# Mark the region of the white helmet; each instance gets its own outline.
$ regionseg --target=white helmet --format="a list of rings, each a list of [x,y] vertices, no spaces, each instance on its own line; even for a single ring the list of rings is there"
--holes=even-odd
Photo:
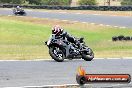
[[[54,25],[56,26],[53,26],[52,30],[52,34],[60,35],[63,31],[63,29],[58,25]]]
[[[20,8],[20,6],[17,6],[17,8]]]

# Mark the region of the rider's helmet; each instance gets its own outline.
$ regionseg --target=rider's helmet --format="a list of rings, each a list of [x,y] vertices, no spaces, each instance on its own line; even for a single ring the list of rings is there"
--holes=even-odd
[[[20,6],[15,7],[18,8],[20,8]]]
[[[54,25],[56,26],[53,26],[52,30],[52,34],[59,35],[63,33],[63,28],[62,28],[58,25]]]

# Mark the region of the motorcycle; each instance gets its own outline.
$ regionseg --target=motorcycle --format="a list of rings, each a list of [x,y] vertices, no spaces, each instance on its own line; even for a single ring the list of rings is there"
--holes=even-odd
[[[84,38],[81,38],[77,40],[80,44],[80,47],[79,47],[75,44],[71,43],[66,40],[68,39],[63,37],[57,38],[56,37],[54,34],[52,34],[49,39],[49,40],[45,42],[45,46],[46,44],[49,49],[49,54],[52,58],[53,59],[58,62],[63,62],[65,58],[66,59],[70,59],[68,60],[77,59],[81,59],[81,58],[85,60],[86,61],[90,61],[94,58],[94,54],[92,50],[92,49],[85,45]]]
[[[18,9],[13,9],[13,14],[15,15],[19,15],[26,16],[26,12],[22,9],[16,10]]]

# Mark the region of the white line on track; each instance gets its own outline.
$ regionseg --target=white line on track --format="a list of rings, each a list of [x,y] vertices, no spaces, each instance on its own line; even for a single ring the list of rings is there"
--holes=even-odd
[[[103,24],[99,24],[99,26],[106,26]]]
[[[80,22],[78,21],[71,21],[75,23]]]
[[[89,23],[93,25],[97,23]]]
[[[122,17],[132,17],[132,16],[127,16],[117,15],[113,15],[101,14],[90,14],[93,15],[97,15],[108,16],[119,17],[119,16]]]
[[[102,15],[100,14],[91,14],[94,15]]]
[[[119,26],[113,26],[117,28]]]
[[[60,88],[73,87],[79,87],[79,85],[77,84],[65,84],[61,85],[49,85],[37,86],[27,86],[15,87],[3,87],[6,88]]]
[[[107,59],[123,59],[121,58],[104,58]]]
[[[0,60],[0,62],[5,62],[8,61],[6,62],[10,61],[12,62],[19,61],[51,61],[53,59],[35,59],[33,60]]]
[[[123,29],[127,27],[119,27]]]
[[[63,13],[64,14],[68,12],[60,12],[58,13]]]
[[[123,59],[132,59],[132,57],[123,57]]]
[[[108,27],[112,25],[106,25]]]
[[[0,62],[7,62],[5,61],[9,62],[8,61],[12,62],[19,61],[55,61],[52,59],[34,59],[32,60],[0,60]],[[126,57],[114,58],[109,57],[105,57],[103,58],[95,58],[92,60],[103,59],[132,59],[132,57]],[[79,60],[77,61],[82,60],[84,59],[82,59],[72,59],[75,60]]]
[[[78,14],[84,14],[82,13],[75,13]]]
[[[50,11],[43,11],[46,12],[52,12]]]
[[[71,88],[90,88],[88,87],[92,88],[90,86],[90,84],[86,84],[83,86],[82,87],[78,84],[64,84],[62,85],[51,85],[37,86],[30,86],[16,87],[2,87],[5,88],[68,88],[66,87]],[[130,85],[131,86],[127,85],[124,85],[124,86],[121,84],[117,84],[113,86],[112,87],[112,84],[110,88],[131,88],[132,86]],[[98,87],[101,88],[103,87]],[[104,86],[103,88],[105,88]],[[106,88],[107,88],[107,87],[106,86]]]
[[[80,23],[85,23],[86,24],[88,22],[82,22]]]
[[[32,17],[35,18],[39,18],[37,17]]]
[[[7,16],[11,16],[13,15],[9,15]]]
[[[70,21],[68,20],[61,20],[64,21]]]
[[[115,16],[115,17],[119,15],[112,15],[110,16]]]

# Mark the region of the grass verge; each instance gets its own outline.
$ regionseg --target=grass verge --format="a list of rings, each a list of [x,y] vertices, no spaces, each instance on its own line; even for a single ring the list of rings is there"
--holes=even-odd
[[[77,23],[72,22],[68,21],[64,21],[47,19],[42,19],[29,17],[25,17],[5,16],[0,16],[0,59],[2,60],[9,59],[7,60],[14,59],[21,60],[42,59],[46,58],[44,59],[50,58],[49,54],[48,53],[48,48],[44,45],[43,41],[46,41],[51,33],[51,29],[52,25],[59,24],[66,30],[70,33],[76,37],[80,37],[82,36],[85,38],[86,44],[90,46],[94,51],[95,55],[95,57],[105,57],[103,58],[112,57],[131,57],[132,55],[132,43],[131,41],[127,42],[126,41],[118,42],[112,42],[111,37],[117,35],[131,36],[132,32],[132,30],[130,29],[124,29],[109,27],[102,26],[89,24]]]

